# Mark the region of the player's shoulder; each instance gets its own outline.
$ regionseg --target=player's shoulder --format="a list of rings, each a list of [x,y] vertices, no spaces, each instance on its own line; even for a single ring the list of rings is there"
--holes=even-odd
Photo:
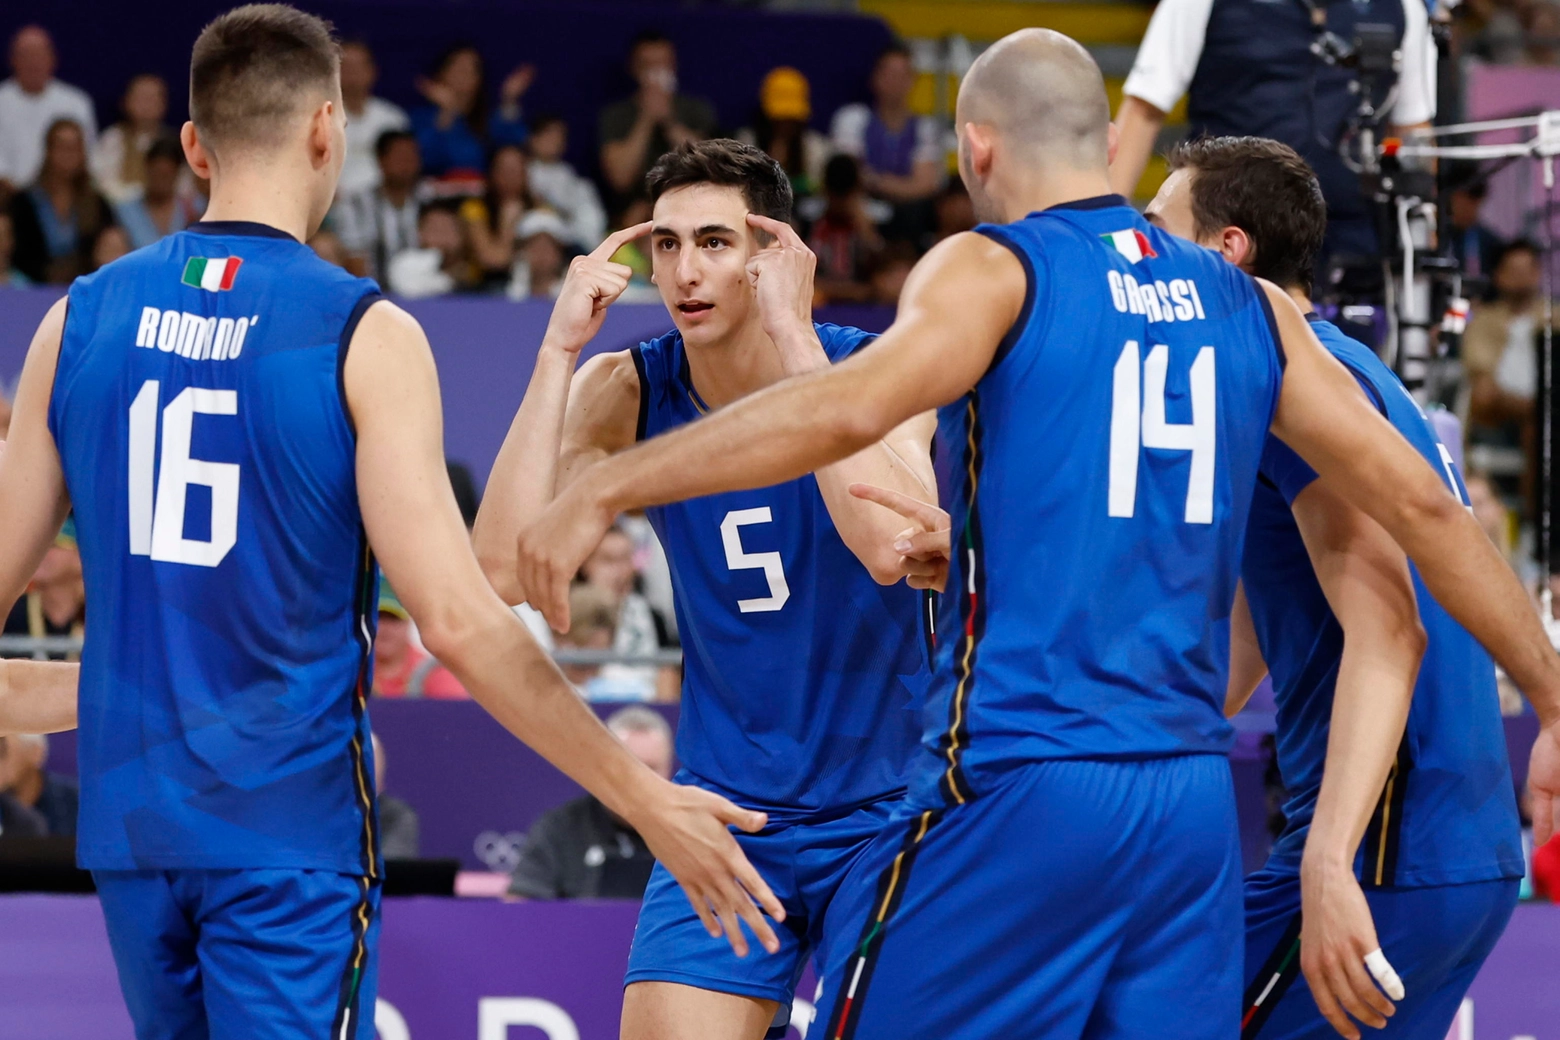
[[[879,334],[861,329],[857,327],[824,322],[814,322],[814,328],[825,351],[831,361],[837,362],[849,356],[857,350],[875,340]]]

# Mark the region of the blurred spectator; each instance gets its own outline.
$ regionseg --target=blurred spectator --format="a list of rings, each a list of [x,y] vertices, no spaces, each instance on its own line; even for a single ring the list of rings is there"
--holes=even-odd
[[[386,579],[381,578],[378,611],[378,631],[373,643],[374,657],[373,693],[380,696],[405,698],[465,699],[468,695],[457,679],[414,640],[411,617]]]
[[[1487,183],[1480,177],[1477,165],[1458,168],[1453,174],[1449,197],[1449,212],[1451,228],[1450,245],[1465,278],[1482,279],[1490,277],[1498,254],[1502,247],[1502,240],[1481,222],[1481,209],[1487,193]]]
[[[969,194],[960,180],[954,179],[937,198],[935,209],[935,221],[933,244],[955,234],[973,229],[977,222]]]
[[[82,131],[88,146],[96,137],[95,109],[89,96],[83,91],[54,78],[57,58],[51,36],[37,24],[21,28],[11,40],[10,61],[13,76],[0,84],[0,196],[6,185],[17,189],[37,179],[43,163],[46,133],[60,120],[73,121]]]
[[[483,60],[474,46],[459,43],[445,51],[437,63],[432,78],[419,77],[415,86],[431,104],[413,111],[410,122],[419,142],[424,170],[435,178],[456,171],[480,175],[488,149],[506,144],[523,144],[527,135],[520,111],[520,100],[535,78],[533,66],[521,66],[510,73],[501,86],[499,111],[490,117]]]
[[[655,862],[653,855],[636,831],[589,794],[545,813],[530,829],[510,884],[509,894],[526,899],[642,898]],[[673,740],[668,722],[654,710],[630,706],[610,715],[605,724],[640,761],[664,778],[671,779],[673,763]]]
[[[341,44],[340,77],[343,102],[347,118],[346,135],[348,147],[337,188],[338,199],[369,192],[380,183],[380,164],[376,161],[378,141],[389,131],[406,131],[410,125],[407,115],[401,108],[382,98],[371,95],[378,73],[372,50],[365,41],[353,40]]]
[[[34,185],[13,195],[10,204],[16,242],[12,263],[36,283],[64,284],[92,269],[92,248],[100,228],[115,221],[109,203],[93,188],[87,168],[86,145],[81,126],[69,120],[59,120],[49,126],[45,140],[44,161]]]
[[[417,859],[420,853],[420,822],[417,812],[405,801],[385,793],[385,780],[387,767],[386,754],[383,743],[377,734],[372,734],[371,739],[374,760],[375,786],[377,797],[381,852],[384,859]]]
[[[47,821],[38,813],[24,806],[9,795],[0,792],[0,840],[8,838],[33,838],[46,836],[48,831]],[[0,738],[0,745],[6,744],[6,738]]]
[[[54,543],[49,547],[22,596],[14,605],[6,619],[3,634],[39,638],[53,636],[80,639],[84,636],[85,598],[81,561],[76,541],[74,521],[68,518]],[[77,659],[77,654],[50,654],[51,659]]]
[[[867,201],[861,183],[859,166],[853,157],[841,153],[828,161],[824,176],[825,208],[811,229],[807,243],[817,257],[816,286],[820,294],[832,301],[863,302],[871,295],[863,277],[868,260],[883,247],[883,242],[867,210]]]
[[[392,257],[388,269],[388,286],[392,292],[411,298],[417,298],[473,289],[477,283],[466,223],[445,205],[431,204],[420,209],[417,230],[417,246],[402,250]]]
[[[916,251],[908,242],[899,241],[890,243],[870,260],[868,265],[867,274],[871,303],[886,306],[896,306],[903,286],[918,258]]]
[[[647,516],[641,511],[620,514],[616,523],[630,536],[634,546],[633,554],[639,589],[666,624],[669,636],[674,640],[678,639],[673,590],[670,568],[663,548]]]
[[[894,214],[884,234],[916,242],[931,225],[930,202],[943,184],[945,153],[941,132],[934,118],[913,115],[909,103],[916,79],[911,53],[904,45],[895,43],[884,50],[875,63],[868,86],[874,99],[871,106],[858,103],[842,107],[834,116],[830,135],[836,150],[860,160],[862,183],[867,192],[894,205]]]
[[[1502,428],[1514,423],[1531,425],[1537,384],[1536,358],[1533,346],[1541,284],[1541,263],[1537,247],[1527,240],[1516,240],[1502,250],[1491,274],[1496,300],[1479,306],[1471,316],[1463,339],[1462,352],[1470,390],[1469,413],[1470,427]]]
[[[1496,0],[1465,0],[1452,9],[1454,17],[1454,33],[1460,44],[1460,54],[1497,64],[1510,64],[1520,60],[1523,31],[1521,18],[1514,5]]]
[[[327,228],[321,228],[306,243],[323,261],[346,269],[348,256],[338,235]]]
[[[517,145],[504,145],[494,150],[487,167],[487,189],[482,197],[468,199],[461,205],[460,214],[467,226],[472,248],[484,282],[488,284],[507,284],[516,255],[517,233],[520,220],[533,206],[527,178],[527,162],[524,150]]]
[[[0,792],[8,795],[21,805],[39,814],[45,820],[48,836],[72,836],[76,835],[79,798],[79,787],[75,778],[45,771],[49,748],[48,737],[36,733],[0,738]]]
[[[537,201],[553,209],[570,227],[569,243],[581,250],[589,251],[602,241],[606,232],[606,216],[596,187],[564,160],[568,142],[568,125],[558,116],[542,116],[533,121],[528,146],[530,160],[528,171],[530,191]]]
[[[1552,0],[1529,0],[1522,10],[1522,22],[1524,33],[1522,60],[1523,64],[1552,66],[1560,63],[1560,5]]]
[[[15,245],[14,224],[10,212],[6,210],[0,210],[0,287],[17,288],[33,285],[32,280],[11,265]]]
[[[92,246],[91,255],[91,270],[95,271],[130,253],[133,247],[130,238],[123,228],[113,223],[100,228]]]
[[[818,192],[831,148],[829,139],[807,126],[812,114],[810,103],[810,86],[805,76],[795,68],[783,66],[771,70],[761,84],[759,110],[752,127],[740,130],[736,137],[745,143],[762,149],[779,163],[789,177],[795,197],[801,198]]]
[[[616,630],[617,616],[612,597],[603,589],[577,581],[571,588],[569,596],[570,631],[554,635],[555,646],[560,649],[603,651],[612,649]],[[559,663],[562,672],[584,699],[598,699],[597,694],[604,692],[600,680],[603,666],[597,664]],[[648,687],[637,687],[638,696],[628,699],[648,699]],[[619,695],[599,699],[625,699]]]
[[[614,524],[581,567],[579,576],[583,583],[607,594],[615,623],[615,635],[609,646],[620,654],[646,655],[677,646],[677,640],[665,617],[648,602],[638,589],[639,577],[633,540],[621,525]],[[620,684],[628,689],[644,690],[642,700],[654,696],[657,700],[676,701],[681,682],[676,669],[651,666],[614,664],[603,667],[601,678],[603,683]]]
[[[131,77],[121,102],[122,119],[104,130],[92,151],[90,163],[93,175],[100,190],[114,203],[123,203],[139,195],[146,180],[146,166],[150,158],[149,150],[158,141],[169,140],[179,148],[176,132],[165,124],[168,100],[166,83],[159,75],[146,73]],[[181,148],[178,167],[184,167]]]
[[[421,172],[420,152],[416,137],[408,131],[392,130],[380,134],[374,146],[379,171],[376,186],[354,195],[340,195],[331,213],[331,222],[349,255],[364,274],[384,284],[388,277],[389,260],[402,250],[415,248],[418,240],[419,202],[417,187]]]
[[[1515,548],[1510,514],[1488,477],[1483,473],[1472,471],[1465,474],[1464,484],[1467,492],[1469,510],[1492,542],[1508,560]]]
[[[513,299],[557,297],[566,268],[567,244],[570,240],[569,230],[560,217],[549,210],[539,209],[531,212],[521,219],[516,234],[519,245],[518,255],[513,266],[508,295]]]
[[[684,142],[702,140],[712,136],[718,123],[715,109],[707,100],[678,92],[677,56],[673,43],[663,34],[651,31],[638,34],[631,46],[627,69],[638,86],[636,94],[605,107],[599,117],[598,134],[602,175],[614,198],[614,212],[643,191],[644,175],[659,157]]]
[[[147,150],[142,171],[143,189],[116,207],[118,220],[128,234],[131,247],[137,249],[150,245],[164,237],[182,230],[198,216],[188,201],[179,197],[177,190],[181,174],[187,168],[180,143],[172,138],[158,138]]]

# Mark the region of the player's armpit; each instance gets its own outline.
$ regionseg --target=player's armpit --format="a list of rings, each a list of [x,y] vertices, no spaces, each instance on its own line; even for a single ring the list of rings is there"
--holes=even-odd
[[[0,540],[0,610],[8,611],[24,589],[59,530],[70,506],[58,452],[48,425],[48,413],[67,310],[67,299],[61,299],[47,312],[32,340],[20,379],[9,432],[9,440],[0,456]]]
[[[1242,710],[1268,671],[1256,634],[1243,583],[1238,583],[1231,618],[1231,659],[1225,705],[1225,716],[1232,717]]]
[[[79,665],[74,663],[8,660],[0,662],[0,737],[18,734],[46,734],[74,729],[77,724],[77,699]]]
[[[1335,491],[1380,524],[1406,552],[1437,601],[1479,640],[1533,702],[1546,725],[1560,721],[1560,662],[1520,583],[1475,521],[1426,460],[1372,407],[1349,372],[1320,345],[1294,302],[1277,287],[1261,281],[1277,320],[1288,362],[1272,432],[1292,447]]]

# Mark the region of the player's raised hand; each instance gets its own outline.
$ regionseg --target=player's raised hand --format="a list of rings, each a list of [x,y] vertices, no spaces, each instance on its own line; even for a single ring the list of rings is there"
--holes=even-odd
[[[766,333],[780,345],[787,334],[800,330],[812,334],[812,311],[816,257],[790,224],[751,212],[746,219],[754,229],[769,234],[774,240],[773,244],[753,255],[746,267],[750,283],[754,286],[761,318]]]
[[[575,480],[557,496],[534,522],[520,533],[518,541],[517,579],[523,600],[542,613],[555,632],[566,633],[570,628],[569,588],[583,561],[596,549],[616,515],[595,503],[588,494],[588,475]]]
[[[1302,865],[1302,933],[1300,941],[1301,968],[1320,1012],[1339,1034],[1349,1040],[1360,1040],[1361,1034],[1355,1020],[1377,1029],[1384,1027],[1396,1007],[1383,991],[1384,987],[1399,1001],[1404,996],[1401,983],[1382,954],[1368,903],[1350,867],[1321,867],[1309,862]]]
[[[1555,833],[1560,832],[1560,722],[1541,729],[1531,753],[1528,775],[1528,784],[1532,800],[1532,816],[1535,848],[1546,844]]]
[[[667,783],[667,793],[634,824],[660,863],[676,878],[712,938],[724,934],[739,958],[748,955],[748,941],[740,922],[745,922],[766,950],[777,953],[780,944],[765,914],[776,921],[784,921],[785,909],[739,848],[727,826],[734,826],[754,834],[767,824],[766,813],[742,809],[723,797],[695,787]]]
[[[913,588],[943,590],[946,584],[951,551],[951,518],[947,512],[936,506],[913,498],[898,491],[864,483],[854,483],[848,489],[853,496],[876,503],[892,510],[915,524],[895,536],[894,548],[900,555],[900,566],[908,585]]]
[[[648,221],[617,231],[610,235],[592,252],[571,262],[553,309],[543,344],[576,353],[597,334],[604,320],[607,309],[627,288],[633,272],[627,265],[612,262],[611,257],[624,245],[648,232],[653,224]]]

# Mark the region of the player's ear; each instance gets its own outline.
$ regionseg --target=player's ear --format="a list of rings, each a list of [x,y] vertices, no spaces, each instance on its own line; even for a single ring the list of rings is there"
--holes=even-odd
[[[1115,122],[1108,123],[1108,138],[1107,165],[1114,165],[1118,149],[1119,141],[1119,130]]]
[[[212,174],[211,156],[199,136],[193,121],[186,121],[182,126],[180,132],[180,140],[187,162],[195,174],[203,179],[210,179]]]
[[[310,152],[311,164],[317,168],[324,165],[329,159],[334,146],[333,137],[335,107],[333,101],[325,100],[316,108],[311,118],[308,143]]]
[[[971,169],[978,179],[983,181],[990,175],[994,143],[991,128],[974,123],[965,123],[965,132],[968,143],[970,164]]]
[[[1255,244],[1247,233],[1239,227],[1229,226],[1221,232],[1219,245],[1220,251],[1227,261],[1244,270],[1249,270],[1256,258]]]

